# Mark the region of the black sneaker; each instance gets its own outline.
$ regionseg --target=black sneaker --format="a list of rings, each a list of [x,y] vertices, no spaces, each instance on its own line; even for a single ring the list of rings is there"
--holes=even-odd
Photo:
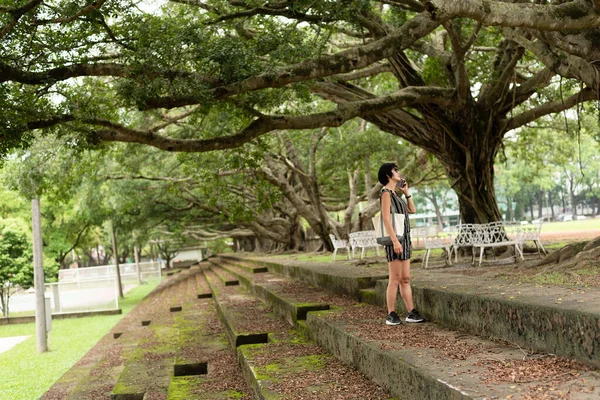
[[[405,320],[410,323],[418,323],[423,322],[425,321],[423,317],[421,317],[421,316],[416,309],[414,309],[410,312],[409,312]]]
[[[395,311],[391,311],[393,312],[389,313],[386,319],[386,324],[389,325],[400,325],[402,322],[399,317]]]

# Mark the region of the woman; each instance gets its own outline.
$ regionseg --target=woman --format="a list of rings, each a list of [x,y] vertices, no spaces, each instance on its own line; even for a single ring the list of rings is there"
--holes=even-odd
[[[398,287],[406,307],[409,312],[405,320],[411,324],[425,321],[414,307],[412,292],[410,285],[410,263],[411,251],[410,224],[408,214],[416,213],[416,208],[407,184],[400,176],[397,165],[392,163],[386,163],[381,166],[378,175],[379,182],[384,186],[381,191],[381,210],[385,228],[393,243],[391,246],[385,246],[385,252],[389,267],[389,281],[386,296],[388,311],[386,325],[398,325],[402,323],[395,309]],[[405,214],[404,229],[404,234],[400,242],[397,238],[391,223],[390,212]],[[396,188],[404,194],[407,201],[402,200],[396,193]]]

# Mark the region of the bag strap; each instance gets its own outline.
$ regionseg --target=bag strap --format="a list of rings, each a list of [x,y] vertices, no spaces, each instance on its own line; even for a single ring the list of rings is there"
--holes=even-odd
[[[385,231],[385,226],[383,223],[382,202],[382,198],[383,192],[380,197],[380,223],[382,234],[382,238],[386,236],[384,233]],[[390,192],[390,209],[392,228],[395,229],[395,221],[394,214],[391,209],[392,207],[392,200],[391,195],[392,197],[392,193],[389,189],[385,189],[382,191],[387,192],[385,191]],[[397,236],[396,232],[393,233]],[[390,237],[392,236],[388,235],[386,235]]]

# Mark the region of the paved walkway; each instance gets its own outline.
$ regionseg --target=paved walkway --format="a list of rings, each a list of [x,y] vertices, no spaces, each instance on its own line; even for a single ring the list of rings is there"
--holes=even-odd
[[[0,338],[0,354],[9,350],[18,344],[21,343],[27,339],[31,337],[31,335],[26,335],[24,336],[20,336],[10,337]]]

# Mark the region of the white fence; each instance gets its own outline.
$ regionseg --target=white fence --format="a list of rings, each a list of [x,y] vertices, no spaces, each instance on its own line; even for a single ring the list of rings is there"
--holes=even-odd
[[[45,297],[51,298],[52,314],[61,313],[114,310],[119,308],[116,277],[102,279],[90,280],[83,282],[67,282],[49,283],[45,284]],[[34,315],[36,302],[35,291],[32,289],[28,290],[19,290],[10,297],[9,306],[9,311],[12,316],[17,316]],[[124,287],[127,291],[136,285],[128,285]]]
[[[59,283],[46,283],[44,296],[51,299],[52,314],[60,313],[102,311],[119,309],[116,273],[116,268],[113,264],[105,266],[59,270]],[[18,316],[33,315],[36,303],[34,289],[27,290],[19,289],[9,299],[9,311],[12,316]],[[138,274],[136,270],[136,264],[120,264],[121,281],[124,293],[138,285]],[[141,281],[161,280],[161,270],[162,264],[158,262],[145,262],[139,263]]]
[[[90,280],[94,280],[112,278],[116,277],[116,265],[106,265],[102,266],[59,270],[59,282],[85,282]],[[162,263],[152,261],[150,262],[139,262],[140,276],[142,280],[161,278],[161,271]],[[119,264],[121,280],[123,284],[134,281],[137,282],[138,276],[135,263]]]

